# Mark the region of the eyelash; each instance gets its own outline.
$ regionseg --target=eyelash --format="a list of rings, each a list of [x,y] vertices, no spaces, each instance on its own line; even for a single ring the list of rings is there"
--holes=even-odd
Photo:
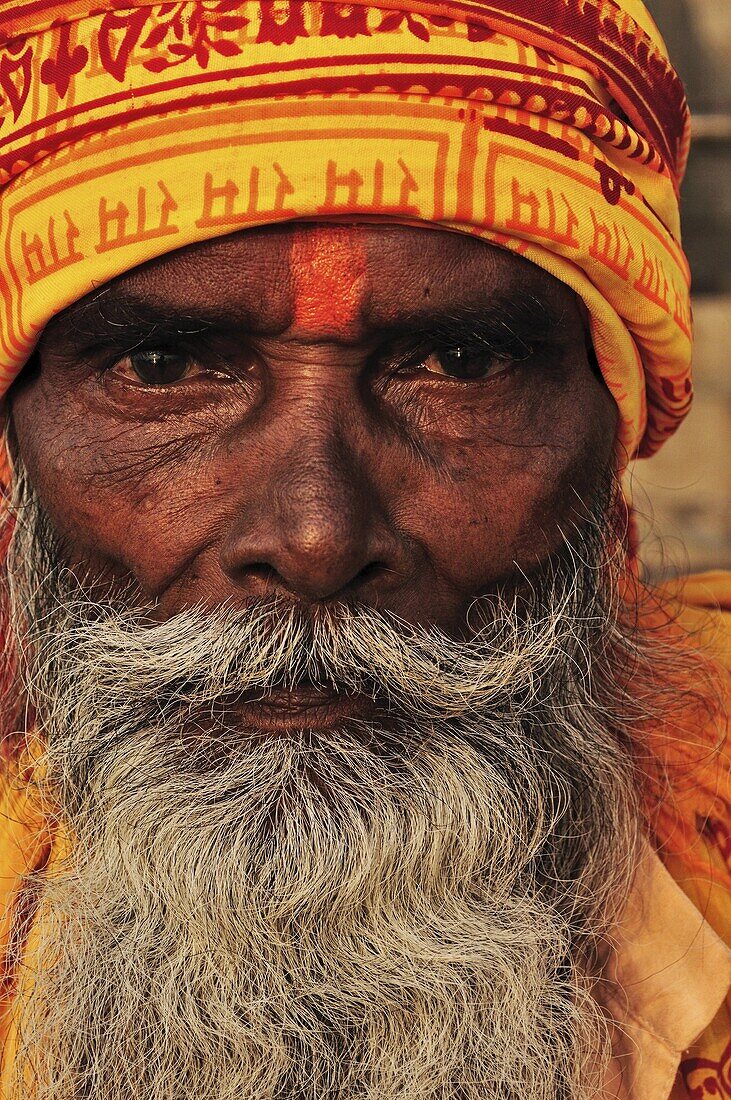
[[[158,338],[157,340],[141,341],[123,348],[119,346],[106,348],[99,368],[101,375],[107,375],[129,357],[157,352],[186,359],[192,363],[208,364],[210,370],[216,363],[223,364],[223,356],[201,342],[194,346],[175,338]]]
[[[395,359],[395,370],[422,362],[434,354],[444,354],[457,348],[462,350],[466,358],[482,357],[504,362],[507,366],[512,363],[529,359],[534,355],[536,349],[515,338],[511,345],[505,342],[501,348],[494,339],[490,340],[487,335],[476,331],[462,332],[455,331],[452,335],[428,335]]]

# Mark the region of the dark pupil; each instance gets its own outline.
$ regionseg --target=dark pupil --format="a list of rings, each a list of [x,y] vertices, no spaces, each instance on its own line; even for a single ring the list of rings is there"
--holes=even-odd
[[[144,383],[163,385],[180,380],[186,372],[188,365],[185,357],[177,354],[158,351],[147,351],[131,354],[130,359],[133,370]]]
[[[490,365],[489,357],[484,352],[478,353],[471,353],[468,349],[458,346],[439,351],[439,357],[440,363],[445,372],[453,377],[467,379],[480,377],[486,374]]]

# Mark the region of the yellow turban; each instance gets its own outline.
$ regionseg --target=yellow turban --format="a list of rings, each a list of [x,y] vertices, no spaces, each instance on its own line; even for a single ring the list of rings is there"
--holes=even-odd
[[[688,115],[683,89],[667,58],[663,42],[640,0],[379,0],[378,5],[269,0],[199,0],[150,4],[143,0],[0,0],[0,395],[29,357],[40,331],[53,315],[111,278],[166,251],[243,228],[298,218],[372,217],[467,232],[520,253],[571,286],[587,305],[598,361],[622,416],[618,443],[625,457],[654,452],[689,408],[691,328],[688,267],[679,242],[678,190],[688,149]]]

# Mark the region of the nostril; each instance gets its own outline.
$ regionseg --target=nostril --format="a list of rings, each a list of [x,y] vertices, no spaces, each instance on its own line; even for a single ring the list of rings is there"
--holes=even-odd
[[[378,576],[383,572],[387,570],[385,563],[379,561],[375,561],[369,563],[360,570],[355,579],[358,581],[368,581]]]
[[[250,577],[258,579],[270,584],[281,583],[282,579],[280,575],[275,568],[265,562],[254,562],[246,565],[245,571]]]

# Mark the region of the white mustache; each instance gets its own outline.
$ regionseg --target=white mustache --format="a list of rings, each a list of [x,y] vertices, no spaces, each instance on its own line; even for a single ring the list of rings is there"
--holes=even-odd
[[[414,717],[462,717],[496,705],[509,694],[513,711],[518,699],[528,706],[540,681],[558,660],[565,660],[577,644],[570,613],[575,594],[570,590],[550,601],[537,619],[522,622],[514,605],[495,599],[491,604],[489,621],[468,640],[456,640],[439,629],[408,624],[390,613],[345,605],[311,614],[288,602],[275,599],[260,601],[243,610],[224,609],[213,613],[195,609],[182,611],[163,623],[141,626],[136,612],[105,611],[73,595],[52,611],[52,629],[44,636],[43,616],[36,616],[32,644],[40,647],[51,661],[62,634],[64,655],[94,665],[99,697],[108,700],[121,683],[129,697],[157,693],[159,703],[169,696],[178,705],[202,708],[233,700],[240,694],[293,688],[304,682],[320,688],[382,697],[395,712],[405,709]]]

